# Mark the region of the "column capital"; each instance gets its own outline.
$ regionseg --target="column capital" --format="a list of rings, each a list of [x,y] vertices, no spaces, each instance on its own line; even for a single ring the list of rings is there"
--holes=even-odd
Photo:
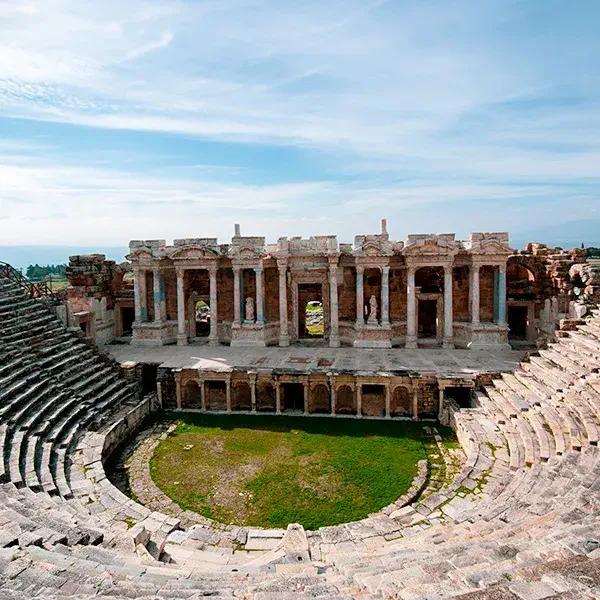
[[[388,273],[389,275],[390,267],[389,265],[388,265],[384,265],[380,268],[382,269],[382,273]]]
[[[361,274],[361,276],[364,272],[364,265],[360,264],[356,264],[356,270],[357,274]]]
[[[260,264],[256,266],[255,265],[254,270],[256,273],[263,272],[264,269],[262,264]]]
[[[504,264],[502,264],[498,265],[499,271],[501,273],[506,273],[506,270],[507,266],[505,262]]]

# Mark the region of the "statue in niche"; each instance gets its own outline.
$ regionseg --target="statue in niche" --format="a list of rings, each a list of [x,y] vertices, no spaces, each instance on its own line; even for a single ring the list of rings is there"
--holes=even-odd
[[[251,297],[247,297],[245,303],[245,322],[254,322],[255,320],[254,299]]]
[[[369,303],[369,310],[368,323],[373,324],[377,324],[377,300],[374,294],[370,296]]]

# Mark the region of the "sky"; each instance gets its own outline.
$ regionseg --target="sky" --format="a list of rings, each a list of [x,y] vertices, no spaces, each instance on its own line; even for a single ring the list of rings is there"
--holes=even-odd
[[[216,237],[227,243],[237,222],[245,235],[265,235],[269,241],[292,235],[338,234],[340,241],[351,241],[356,233],[376,233],[384,216],[393,239],[405,239],[408,233],[454,232],[462,239],[471,231],[509,231],[516,246],[535,234],[537,241],[600,245],[600,3],[595,0],[402,1],[394,0],[260,1],[256,0],[0,0],[0,246],[27,245],[126,247],[129,240]]]

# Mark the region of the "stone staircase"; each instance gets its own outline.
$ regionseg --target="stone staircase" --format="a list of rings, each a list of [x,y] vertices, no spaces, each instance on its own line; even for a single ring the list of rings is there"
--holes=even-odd
[[[563,334],[554,345],[523,361],[515,373],[503,375],[477,395],[475,408],[458,410],[452,418],[466,458],[458,475],[441,488],[411,504],[395,506],[360,521],[308,532],[262,532],[208,523],[183,529],[178,518],[153,511],[122,494],[105,475],[104,462],[107,443],[144,401],[120,374],[118,366],[74,332],[66,329],[42,301],[29,299],[15,283],[0,278],[0,441],[3,451],[0,467],[0,598],[91,598],[99,595],[114,598],[253,598],[260,600],[319,598],[401,598],[407,600],[573,598],[600,598],[600,316],[597,312],[575,331]]]

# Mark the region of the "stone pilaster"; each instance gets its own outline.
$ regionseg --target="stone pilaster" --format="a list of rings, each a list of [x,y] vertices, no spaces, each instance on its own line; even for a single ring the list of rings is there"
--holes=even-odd
[[[333,377],[330,377],[330,397],[331,415],[335,415],[336,411],[336,390],[334,381]]]
[[[359,417],[363,416],[362,415],[362,384],[358,383],[356,383],[356,415]]]
[[[154,320],[156,323],[160,323],[164,320],[166,305],[165,307],[164,288],[162,274],[159,268],[155,267],[153,270],[153,289],[154,311]]]
[[[415,276],[416,269],[412,266],[409,266],[407,270],[407,331],[405,347],[408,349],[412,349],[417,348],[417,333],[416,310]]]
[[[309,405],[310,387],[309,383],[306,381],[304,382],[303,383],[303,411],[304,415],[308,415],[309,413]]]
[[[504,264],[499,266],[498,279],[498,325],[506,325],[506,316],[507,312],[506,305],[506,265]]]
[[[382,326],[387,326],[389,323],[389,278],[390,268],[391,267],[387,266],[382,267],[381,284],[381,322]]]
[[[357,265],[356,268],[356,326],[361,328],[364,324],[364,267],[361,265]]]
[[[287,307],[287,261],[278,260],[279,284],[279,319],[280,323],[279,346],[284,347],[289,346],[288,316]]]
[[[453,270],[452,266],[448,265],[444,267],[444,321],[443,344],[444,348],[454,348],[453,337]]]
[[[443,386],[439,386],[438,395],[438,420],[441,421],[442,419],[442,415],[444,407],[444,390]]]
[[[415,385],[413,392],[412,409],[412,416],[413,420],[418,420],[419,416],[418,411],[418,389]]]
[[[384,387],[385,387],[385,417],[390,419],[391,415],[391,395],[390,384],[386,383]]]
[[[241,269],[237,266],[233,266],[234,286],[234,325],[239,326],[241,323],[241,296],[240,283]]]
[[[254,269],[256,277],[256,319],[257,323],[264,323],[264,286],[263,271],[262,264]]]
[[[217,299],[217,266],[209,268],[210,294],[210,322],[209,345],[218,345],[218,322]]]
[[[187,330],[187,325],[185,315],[184,277],[185,271],[180,268],[176,268],[177,284],[177,312],[178,324],[177,345],[187,345],[188,341]]]
[[[226,410],[227,412],[231,412],[232,408],[231,407],[231,382],[228,378],[226,381]]]
[[[256,374],[252,373],[250,375],[251,404],[251,411],[256,413]]]
[[[470,284],[471,312],[471,321],[473,325],[479,325],[480,321],[480,265],[478,264],[472,264],[470,270],[471,279]]]
[[[339,328],[339,318],[338,295],[338,284],[337,279],[338,267],[337,263],[330,260],[329,267],[329,280],[330,302],[330,330],[329,343],[330,347],[340,347]]]
[[[135,322],[140,324],[142,321],[142,313],[141,290],[141,283],[142,275],[145,279],[145,273],[141,269],[135,268],[133,269],[134,283],[134,300]]]
[[[276,414],[281,414],[281,385],[279,381],[275,381],[276,402]]]

